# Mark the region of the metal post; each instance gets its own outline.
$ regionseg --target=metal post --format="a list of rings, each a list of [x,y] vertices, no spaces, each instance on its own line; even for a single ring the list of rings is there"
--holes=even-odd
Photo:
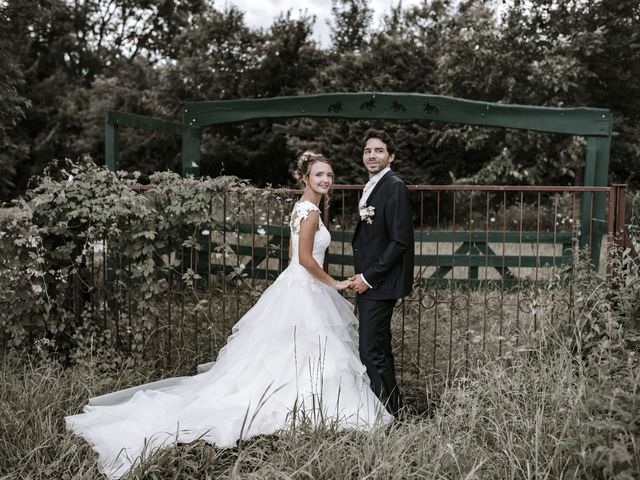
[[[200,155],[201,135],[201,131],[198,129],[196,133],[190,134],[186,134],[182,136],[182,150],[181,154],[182,158],[182,176],[185,177],[189,175],[198,176],[200,175]]]
[[[118,149],[119,151],[118,144],[119,139],[118,136],[118,126],[111,122],[108,112],[105,118],[105,164],[108,169],[112,171],[116,171],[117,167]]]

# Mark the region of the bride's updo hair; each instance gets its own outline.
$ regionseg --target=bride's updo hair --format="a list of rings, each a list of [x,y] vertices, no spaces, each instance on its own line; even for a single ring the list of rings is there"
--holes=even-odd
[[[330,160],[322,154],[308,150],[302,153],[299,157],[293,175],[303,188],[305,187],[303,179],[306,176],[310,174],[311,166],[317,162],[322,162],[328,164],[332,169],[332,165]]]

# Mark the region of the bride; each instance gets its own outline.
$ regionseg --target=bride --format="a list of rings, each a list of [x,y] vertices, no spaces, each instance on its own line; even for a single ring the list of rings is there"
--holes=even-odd
[[[360,361],[357,348],[356,323],[351,304],[338,292],[350,286],[350,280],[337,281],[322,269],[324,254],[330,243],[330,234],[320,219],[319,202],[328,195],[333,183],[333,172],[330,161],[321,154],[306,151],[298,160],[295,175],[305,188],[291,215],[291,262],[253,307],[237,322],[230,337],[209,370],[191,377],[171,378],[91,399],[81,414],[65,417],[67,428],[88,441],[99,455],[99,470],[110,478],[120,478],[155,451],[177,444],[201,440],[220,447],[233,447],[238,440],[286,429],[295,417],[316,426],[324,424],[344,429],[369,430],[391,421],[392,417],[371,390],[365,368]]]

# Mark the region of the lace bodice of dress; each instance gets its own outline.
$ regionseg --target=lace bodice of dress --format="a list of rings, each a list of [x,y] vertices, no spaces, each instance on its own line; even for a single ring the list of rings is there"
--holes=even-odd
[[[292,212],[290,225],[291,231],[292,253],[291,263],[299,264],[299,257],[298,253],[299,247],[299,234],[302,221],[308,219],[309,212],[314,211],[320,212],[317,206],[309,201],[300,201],[295,204]],[[323,265],[325,252],[329,245],[331,240],[330,234],[320,218],[319,227],[315,234],[312,255],[319,265]]]

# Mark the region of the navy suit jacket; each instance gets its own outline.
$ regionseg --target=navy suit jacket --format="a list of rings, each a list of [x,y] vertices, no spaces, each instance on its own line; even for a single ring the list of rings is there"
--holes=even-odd
[[[373,300],[390,300],[404,297],[411,291],[413,280],[414,254],[414,244],[412,206],[407,187],[402,179],[390,171],[381,178],[372,191],[365,205],[376,208],[370,224],[362,220],[358,222],[352,241],[355,272],[363,274],[368,283],[373,287],[362,294],[362,298]]]

